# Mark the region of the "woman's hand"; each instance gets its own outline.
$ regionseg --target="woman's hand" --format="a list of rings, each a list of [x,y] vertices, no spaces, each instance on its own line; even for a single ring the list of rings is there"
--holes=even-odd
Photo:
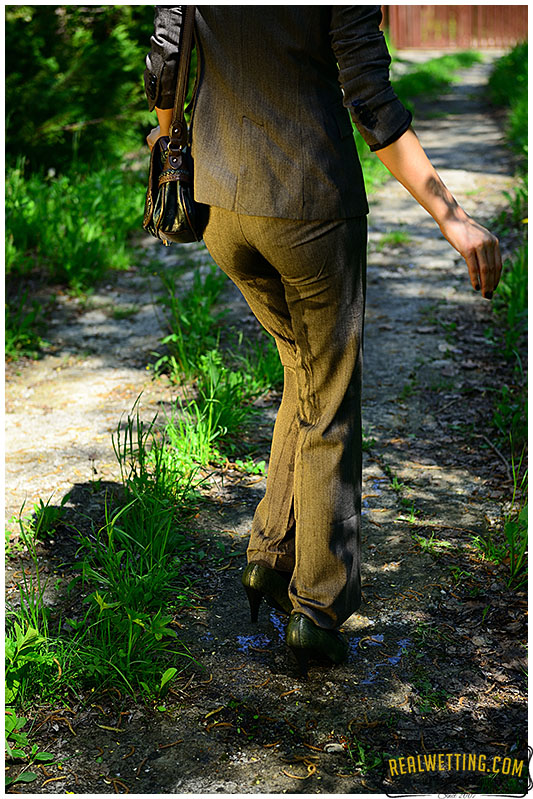
[[[152,129],[146,138],[146,140],[151,152],[157,140],[161,137],[160,127],[159,125]]]
[[[408,129],[403,135],[390,145],[376,152],[376,154],[393,175],[431,215],[437,223],[444,236],[466,261],[472,285],[476,291],[480,290],[484,298],[491,299],[494,290],[498,284],[502,267],[498,239],[467,215],[451,194],[429,160],[412,129]]]
[[[481,290],[482,296],[487,299],[491,299],[500,279],[502,264],[498,239],[486,229],[462,211],[461,218],[452,218],[444,220],[440,225],[441,232],[448,241],[460,254],[466,261],[472,286],[477,291]]]

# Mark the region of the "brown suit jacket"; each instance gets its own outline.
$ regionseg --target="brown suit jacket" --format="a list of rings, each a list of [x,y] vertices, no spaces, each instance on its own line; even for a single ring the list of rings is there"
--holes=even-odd
[[[246,214],[310,220],[354,217],[368,212],[361,169],[346,107],[371,149],[378,149],[397,139],[410,125],[411,115],[396,98],[388,78],[390,59],[379,25],[381,18],[380,6],[247,6],[197,6],[195,24],[199,58],[199,83],[192,124],[192,152],[195,164],[195,196],[197,201]],[[150,107],[170,108],[173,104],[182,7],[156,7],[154,33],[145,73],[145,84]]]

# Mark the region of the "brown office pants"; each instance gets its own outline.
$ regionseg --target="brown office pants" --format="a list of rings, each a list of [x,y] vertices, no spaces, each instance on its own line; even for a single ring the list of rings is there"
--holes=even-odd
[[[361,398],[362,344],[366,277],[366,217],[324,221],[303,221],[243,215],[211,206],[204,240],[214,260],[240,289],[260,323],[275,337],[285,374],[283,395],[274,430],[265,497],[260,501],[254,517],[248,551],[248,561],[261,561],[279,570],[293,573],[288,592],[294,607],[324,628],[336,628],[358,608],[360,601]]]

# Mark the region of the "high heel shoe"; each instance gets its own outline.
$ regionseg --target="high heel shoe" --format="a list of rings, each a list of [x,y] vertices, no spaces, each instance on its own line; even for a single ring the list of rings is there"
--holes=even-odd
[[[284,613],[289,614],[293,607],[288,595],[288,587],[291,577],[289,573],[279,572],[259,562],[252,562],[247,565],[242,576],[242,583],[249,601],[252,622],[257,622],[259,607],[263,598],[274,607]]]
[[[306,678],[309,659],[328,660],[336,664],[343,662],[347,657],[349,650],[348,643],[339,631],[319,627],[305,615],[299,612],[293,612],[290,617],[286,632],[286,641],[287,645],[294,655],[298,664],[302,677]]]

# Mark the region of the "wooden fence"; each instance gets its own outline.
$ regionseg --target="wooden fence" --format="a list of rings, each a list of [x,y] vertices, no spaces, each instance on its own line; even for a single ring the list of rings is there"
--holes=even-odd
[[[526,39],[528,32],[528,5],[391,5],[383,6],[384,24],[388,29],[392,45],[397,48],[418,48],[422,49],[439,48],[459,49],[472,48],[506,48]]]

